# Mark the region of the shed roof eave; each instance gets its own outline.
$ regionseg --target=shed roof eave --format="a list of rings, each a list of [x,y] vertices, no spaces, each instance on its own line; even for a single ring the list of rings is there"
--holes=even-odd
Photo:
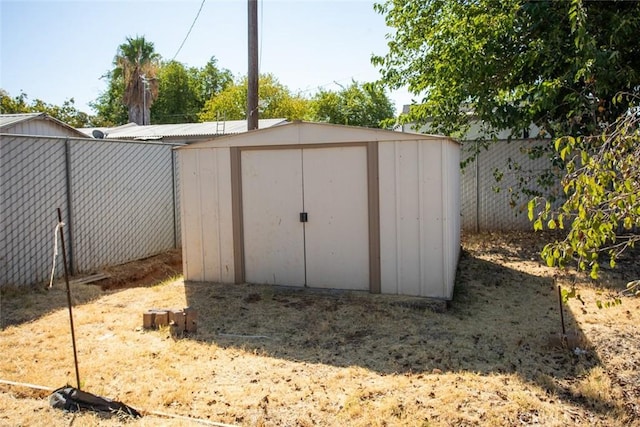
[[[446,141],[460,145],[458,141],[446,136],[406,133],[381,129],[321,123],[297,121],[267,128],[254,130],[238,135],[227,135],[204,141],[198,141],[178,149],[199,149],[213,147],[276,145],[290,145],[304,143],[345,143],[378,141],[379,142],[429,140],[435,140]]]

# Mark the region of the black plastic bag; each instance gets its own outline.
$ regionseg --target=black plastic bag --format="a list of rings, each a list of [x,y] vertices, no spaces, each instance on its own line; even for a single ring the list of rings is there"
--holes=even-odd
[[[104,414],[119,415],[127,415],[136,418],[141,417],[141,414],[136,410],[122,403],[88,393],[67,385],[56,390],[49,396],[49,402],[52,407],[72,412],[83,410],[88,410]]]

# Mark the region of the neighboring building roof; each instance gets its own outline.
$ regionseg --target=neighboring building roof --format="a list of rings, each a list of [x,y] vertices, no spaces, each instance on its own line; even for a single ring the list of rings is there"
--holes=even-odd
[[[460,141],[474,141],[480,138],[491,138],[495,137],[499,140],[537,138],[543,136],[540,134],[541,128],[534,123],[531,124],[528,130],[521,135],[514,136],[511,129],[503,129],[494,133],[488,133],[486,129],[482,126],[484,123],[476,118],[474,111],[468,109],[463,111],[470,118],[469,127],[464,134],[457,133],[450,136]],[[406,123],[402,125],[400,130],[403,132],[430,133],[432,130],[430,125],[433,119],[429,118],[426,124],[422,125],[419,129],[414,129],[416,123]],[[408,115],[411,105],[404,105],[402,113]]]
[[[233,121],[227,121],[196,123],[145,125],[143,126],[132,123],[113,128],[84,128],[79,130],[88,136],[92,136],[92,132],[97,129],[104,133],[106,139],[158,140],[163,138],[182,137],[209,137],[242,133],[247,131],[247,120],[235,120]],[[286,119],[281,118],[275,119],[265,119],[259,120],[259,129],[266,128],[282,124],[287,123]]]
[[[44,113],[36,112],[32,113],[0,114],[0,132],[8,133],[12,133],[12,128],[17,127],[17,125],[25,123],[34,120],[42,120],[63,128],[70,133],[71,136],[85,137],[85,134],[65,123]]]
[[[20,114],[0,114],[0,128],[4,129],[5,128],[17,123],[33,119],[33,118],[41,116],[44,113],[24,113]]]

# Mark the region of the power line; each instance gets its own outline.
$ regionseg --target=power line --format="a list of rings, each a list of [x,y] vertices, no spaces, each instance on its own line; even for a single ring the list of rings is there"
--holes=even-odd
[[[185,37],[177,51],[171,61],[175,60],[175,59],[181,50],[189,36],[201,12],[203,7],[206,0],[202,0],[200,7],[188,31]]]

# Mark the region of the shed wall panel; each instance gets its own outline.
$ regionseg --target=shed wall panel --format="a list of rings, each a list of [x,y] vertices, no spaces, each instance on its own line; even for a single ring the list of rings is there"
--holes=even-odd
[[[443,171],[442,177],[443,181],[443,216],[444,220],[443,229],[443,239],[446,249],[444,252],[444,297],[448,299],[452,298],[460,252],[460,234],[462,218],[460,214],[461,199],[460,172],[460,152],[459,147],[451,143],[443,145],[443,155],[442,159]]]
[[[200,184],[201,178],[199,174],[199,166],[198,161],[200,152],[196,151],[182,151],[179,156],[181,208],[182,207],[181,219],[183,258],[183,273],[186,280],[197,281],[204,281],[203,249],[202,238],[202,213],[200,195]]]
[[[414,141],[404,142],[382,143],[379,147],[380,189],[381,259],[381,270],[382,292],[422,296],[443,297],[443,234],[441,228],[443,224],[441,175],[442,169],[440,163],[442,159],[441,144],[437,144]]]
[[[444,219],[443,205],[442,152],[442,144],[418,143],[418,156],[421,160],[419,168],[420,172],[419,177],[420,188],[418,197],[421,201],[420,231],[421,235],[421,270],[422,296],[437,297],[442,297],[444,292],[444,257],[445,245],[443,233]]]
[[[233,280],[233,256],[231,216],[230,167],[229,150],[220,149],[203,152],[199,160],[201,179],[200,192],[202,224],[201,223],[203,250],[203,276],[205,281],[222,282]]]
[[[420,160],[417,154],[418,143],[406,144],[393,144],[397,147],[395,152],[397,168],[395,178],[396,182],[397,212],[396,218],[399,242],[397,256],[398,268],[398,275],[397,282],[398,293],[417,295],[421,295],[421,246],[420,242],[421,238],[420,220],[421,212],[421,200],[418,181]]]
[[[184,274],[187,280],[232,283],[234,279],[233,242],[232,227],[230,153],[228,148],[203,151],[184,151],[180,153],[181,187],[181,204],[190,208],[182,210],[183,262]]]

